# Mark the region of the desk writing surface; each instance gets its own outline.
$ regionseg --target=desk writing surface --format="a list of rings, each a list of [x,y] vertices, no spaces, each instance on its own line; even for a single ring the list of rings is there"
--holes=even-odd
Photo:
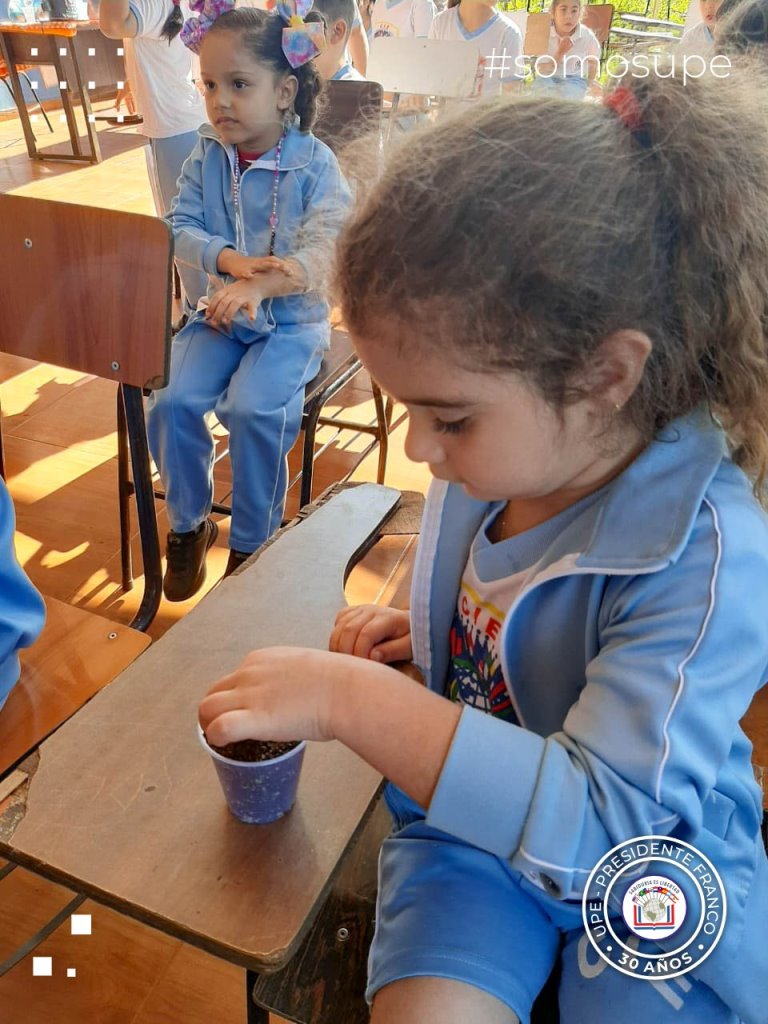
[[[344,606],[343,585],[347,562],[397,503],[398,492],[374,484],[342,492],[262,552],[256,562],[217,588],[41,747],[39,765],[29,784],[22,814],[0,816],[0,852],[49,876],[66,881],[115,908],[232,961],[257,970],[276,969],[289,959],[328,885],[339,859],[360,825],[382,781],[377,773],[339,743],[308,744],[296,805],[289,815],[268,827],[241,824],[228,813],[213,767],[196,736],[196,706],[213,681],[235,668],[250,649],[284,643],[325,648],[335,613]]]

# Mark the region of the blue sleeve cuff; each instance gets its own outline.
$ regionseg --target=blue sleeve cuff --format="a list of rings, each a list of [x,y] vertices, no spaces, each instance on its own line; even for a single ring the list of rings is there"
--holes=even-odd
[[[466,707],[463,711],[428,810],[426,823],[504,858],[510,858],[519,847],[536,784],[545,741],[539,736],[473,708]]]

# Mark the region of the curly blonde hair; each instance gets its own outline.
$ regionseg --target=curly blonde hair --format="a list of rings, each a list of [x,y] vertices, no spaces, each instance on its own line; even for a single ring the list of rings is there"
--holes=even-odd
[[[398,151],[340,240],[338,278],[345,320],[353,334],[377,336],[376,323],[405,328],[403,345],[422,345],[445,351],[468,368],[501,368],[521,373],[557,409],[584,393],[585,372],[602,341],[621,328],[647,333],[653,346],[641,381],[625,412],[648,441],[670,421],[704,405],[720,423],[730,439],[734,459],[750,476],[761,501],[768,468],[768,124],[764,104],[768,81],[760,68],[743,66],[724,79],[626,78],[621,85],[632,92],[643,131],[633,131],[609,106],[552,99],[521,99],[485,105],[422,132]]]

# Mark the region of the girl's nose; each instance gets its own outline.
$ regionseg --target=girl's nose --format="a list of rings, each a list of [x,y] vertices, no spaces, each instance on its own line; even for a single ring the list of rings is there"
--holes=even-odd
[[[444,453],[439,436],[419,423],[414,422],[414,418],[409,413],[407,432],[404,447],[405,453],[408,459],[416,463],[428,463],[432,465],[439,465],[444,459]]]

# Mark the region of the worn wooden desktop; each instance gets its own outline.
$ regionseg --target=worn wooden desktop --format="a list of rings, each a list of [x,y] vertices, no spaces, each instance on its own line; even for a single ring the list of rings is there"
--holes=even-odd
[[[68,127],[72,153],[38,150],[28,111],[24,102],[17,105],[29,155],[33,159],[64,160],[97,163],[102,159],[90,101],[116,95],[119,83],[125,80],[124,58],[117,51],[122,48],[122,41],[108,39],[100,33],[97,22],[50,21],[37,23],[0,22],[0,54],[8,65],[10,81],[15,97],[24,95],[15,65],[54,66],[59,83],[67,83],[60,89],[62,104]],[[80,104],[85,120],[87,146],[81,140],[75,114],[75,102]]]
[[[365,822],[381,786],[380,775],[336,742],[309,744],[294,810],[272,826],[244,825],[229,815],[209,758],[200,746],[195,732],[196,706],[213,681],[235,667],[250,649],[282,643],[324,648],[336,611],[344,605],[346,566],[395,507],[400,492],[367,483],[341,493],[284,534],[238,574],[225,581],[44,744],[29,782],[0,806],[0,854],[178,938],[259,973],[277,970],[288,962],[322,904],[341,858]]]

